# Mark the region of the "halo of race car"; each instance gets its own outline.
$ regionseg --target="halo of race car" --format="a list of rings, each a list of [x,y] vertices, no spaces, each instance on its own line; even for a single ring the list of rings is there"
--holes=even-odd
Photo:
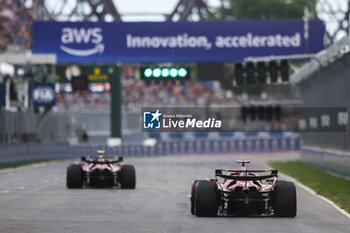
[[[297,209],[296,188],[293,182],[278,180],[278,170],[247,170],[244,164],[251,163],[247,160],[240,160],[236,162],[243,164],[240,170],[235,170],[219,169],[215,170],[215,179],[195,180],[192,183],[190,203],[191,201],[191,213],[199,217],[232,216],[264,216],[287,217],[295,217],[297,213]]]
[[[135,189],[136,185],[136,172],[134,166],[123,163],[123,157],[105,157],[103,149],[98,151],[99,156],[91,158],[89,157],[81,157],[81,162],[76,164],[72,164],[67,167],[66,180],[66,184],[67,188],[72,189],[85,188],[92,187],[101,188],[110,187],[126,189]]]

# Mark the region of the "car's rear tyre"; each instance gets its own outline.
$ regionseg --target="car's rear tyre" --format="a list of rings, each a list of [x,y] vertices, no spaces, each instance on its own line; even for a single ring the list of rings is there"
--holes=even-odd
[[[203,181],[201,182],[197,182],[196,186],[195,187],[195,201],[194,206],[195,204],[194,211],[197,217],[213,217],[217,216],[217,210],[218,206],[217,195],[218,195],[216,182]]]
[[[74,164],[73,164],[68,167],[67,166],[66,184],[67,188],[73,189],[74,188],[82,188],[83,184],[83,171],[80,165]]]
[[[192,182],[191,191],[191,195],[190,199],[191,205],[191,214],[194,215],[195,213],[195,188],[197,184],[197,183],[202,181],[204,180],[195,180]]]
[[[121,177],[120,181],[121,183],[121,188],[124,189],[135,189],[136,185],[136,174],[134,166],[130,165],[123,165],[121,169],[120,175]]]
[[[277,181],[275,188],[274,199],[274,215],[277,217],[295,217],[297,212],[296,188],[294,183],[285,181]]]

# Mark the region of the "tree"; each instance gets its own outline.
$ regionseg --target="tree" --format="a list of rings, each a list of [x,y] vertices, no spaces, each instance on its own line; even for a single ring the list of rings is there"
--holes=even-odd
[[[302,18],[304,15],[304,10],[305,6],[314,16],[316,11],[316,0],[221,0],[221,6],[211,9],[212,14],[211,14],[210,18],[215,19],[235,19],[239,20],[248,19],[279,19],[298,18]]]

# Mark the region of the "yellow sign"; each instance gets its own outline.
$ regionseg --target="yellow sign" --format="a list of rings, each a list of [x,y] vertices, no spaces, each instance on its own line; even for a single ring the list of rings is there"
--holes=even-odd
[[[94,68],[94,73],[95,75],[99,75],[101,72],[100,68],[99,67],[95,67],[97,68]]]
[[[101,74],[101,69],[99,67],[95,67],[94,70],[94,74],[89,74],[88,76],[88,80],[91,81],[99,82],[100,81],[108,81],[108,75],[104,74]]]
[[[72,79],[72,77],[79,76],[83,75],[87,77],[89,82],[108,82],[109,80],[109,76],[113,75],[113,69],[111,72],[108,66],[100,65],[101,66],[95,65],[80,65],[70,64],[68,65],[58,65],[56,69],[56,82],[70,82]]]

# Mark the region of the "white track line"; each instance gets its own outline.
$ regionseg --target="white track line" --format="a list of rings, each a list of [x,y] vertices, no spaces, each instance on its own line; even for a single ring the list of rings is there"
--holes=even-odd
[[[279,174],[280,174],[287,177],[288,179],[292,181],[298,186],[301,188],[302,188],[311,194],[327,202],[328,203],[345,216],[349,218],[350,218],[350,214],[336,204],[334,202],[327,198],[316,193],[315,191],[308,187],[304,185],[295,179],[283,173],[279,172]]]
[[[28,165],[25,165],[13,168],[8,168],[2,169],[0,170],[0,174],[6,173],[11,176],[14,174],[10,173],[16,171],[26,170],[34,168],[38,168],[50,165],[54,163],[57,163],[61,161],[57,161],[53,160],[55,161],[41,162]]]

